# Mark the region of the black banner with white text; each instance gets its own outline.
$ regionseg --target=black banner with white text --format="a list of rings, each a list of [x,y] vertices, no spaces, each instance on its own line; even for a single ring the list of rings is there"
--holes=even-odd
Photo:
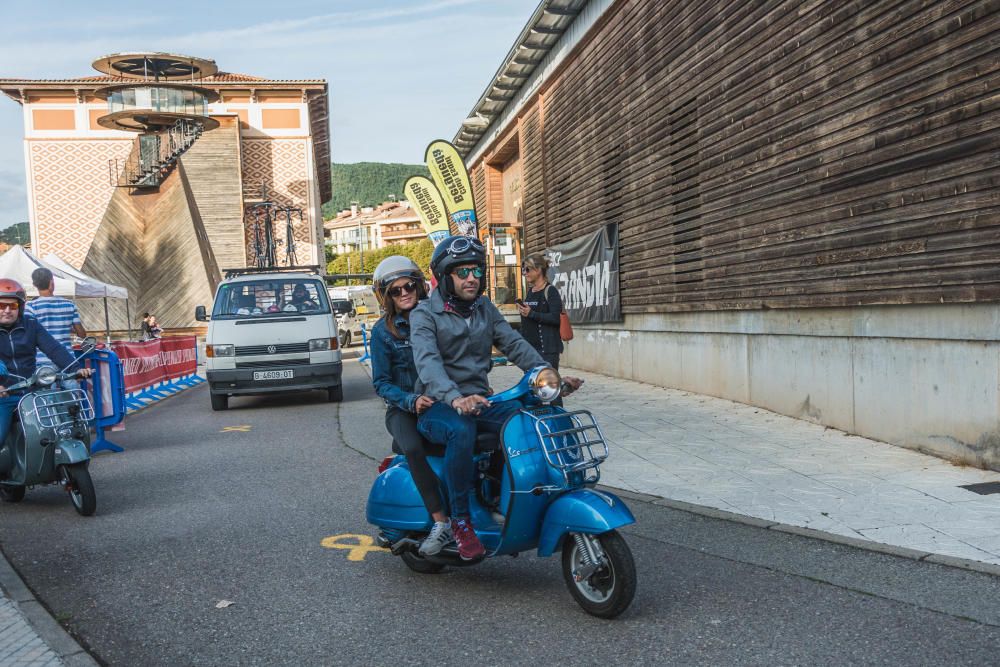
[[[549,280],[559,291],[566,311],[572,323],[585,324],[622,321],[619,285],[619,251],[617,222],[603,226],[597,233],[549,248],[545,252],[550,262]]]

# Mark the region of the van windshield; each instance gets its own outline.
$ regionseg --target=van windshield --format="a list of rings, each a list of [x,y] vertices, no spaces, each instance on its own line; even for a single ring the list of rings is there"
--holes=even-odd
[[[290,314],[329,314],[331,311],[324,284],[315,280],[271,278],[252,281],[244,281],[225,284],[220,287],[216,298],[212,315],[213,319],[263,318],[286,316]]]

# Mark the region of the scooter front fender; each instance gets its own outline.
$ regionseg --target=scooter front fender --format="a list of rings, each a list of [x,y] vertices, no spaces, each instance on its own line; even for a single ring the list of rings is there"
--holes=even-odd
[[[538,555],[545,557],[552,555],[559,547],[564,536],[570,532],[601,534],[625,525],[635,523],[635,518],[629,509],[620,498],[611,493],[589,489],[579,489],[561,495],[550,504],[545,513],[538,544]]]
[[[59,441],[55,446],[53,462],[55,466],[64,465],[71,465],[89,461],[90,455],[86,445],[80,440],[71,439]]]

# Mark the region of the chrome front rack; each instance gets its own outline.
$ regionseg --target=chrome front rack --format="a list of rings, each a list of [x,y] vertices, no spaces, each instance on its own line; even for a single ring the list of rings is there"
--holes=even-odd
[[[44,428],[57,428],[64,425],[73,423],[77,420],[90,421],[94,420],[94,412],[86,392],[80,389],[67,389],[31,395],[31,409],[35,412],[40,426]],[[79,406],[79,412],[74,415],[71,406]]]
[[[586,409],[566,412],[524,412],[534,419],[535,430],[542,444],[542,450],[548,464],[561,472],[567,484],[596,484],[600,478],[599,466],[609,455],[608,447],[602,432],[592,414]]]

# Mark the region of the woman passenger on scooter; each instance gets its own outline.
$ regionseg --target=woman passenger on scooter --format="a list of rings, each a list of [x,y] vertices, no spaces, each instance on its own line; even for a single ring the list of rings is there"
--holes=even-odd
[[[403,256],[390,256],[380,263],[374,273],[373,288],[385,313],[373,327],[370,351],[373,382],[376,392],[387,404],[385,423],[388,431],[407,459],[411,474],[423,501],[434,522],[434,526],[419,548],[424,556],[436,554],[453,539],[449,520],[443,509],[438,479],[426,460],[425,442],[417,429],[417,416],[433,404],[433,399],[415,392],[417,375],[410,346],[409,314],[427,295],[423,273],[412,260]]]

